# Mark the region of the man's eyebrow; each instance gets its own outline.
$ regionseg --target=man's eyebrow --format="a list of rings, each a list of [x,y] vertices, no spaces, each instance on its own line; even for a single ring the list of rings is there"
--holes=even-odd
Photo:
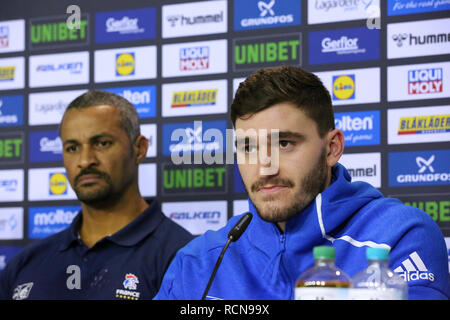
[[[294,139],[301,140],[305,139],[305,136],[302,134],[297,132],[287,131],[280,131],[278,135],[280,140],[281,139],[294,138]]]
[[[278,131],[278,139],[289,139],[304,140],[306,136],[302,134],[297,132],[287,131]],[[252,135],[251,137],[247,136],[241,137],[237,137],[235,143],[235,145],[240,144],[245,144],[249,143],[250,138],[255,138],[257,137]],[[272,131],[267,134],[268,138],[272,138],[271,134],[272,135],[276,133]]]
[[[110,134],[106,133],[99,133],[89,138],[90,143],[91,142],[99,140],[97,139],[106,138],[114,138],[114,136]],[[78,144],[79,142],[78,140],[74,139],[69,139],[64,141],[63,145],[70,144]]]

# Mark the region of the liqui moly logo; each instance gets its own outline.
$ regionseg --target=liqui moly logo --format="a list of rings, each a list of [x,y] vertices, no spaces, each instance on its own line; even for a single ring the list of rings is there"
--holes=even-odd
[[[408,91],[409,95],[414,94],[439,93],[443,91],[443,68],[428,68],[426,69],[416,69],[408,71]]]

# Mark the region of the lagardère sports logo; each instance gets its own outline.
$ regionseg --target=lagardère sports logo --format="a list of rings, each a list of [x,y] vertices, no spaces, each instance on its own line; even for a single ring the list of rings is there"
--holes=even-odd
[[[241,30],[279,27],[295,25],[299,25],[301,20],[301,1],[299,0],[290,1],[274,0],[236,0],[234,3],[234,30]]]
[[[301,65],[301,51],[300,47],[301,43],[301,33],[291,33],[293,34],[273,35],[263,37],[251,38],[239,38],[234,40],[233,47],[233,67],[234,71],[252,70],[262,68],[276,66],[281,63],[286,64]]]
[[[450,164],[448,160],[450,157],[450,150],[433,150],[435,151],[401,152],[389,153],[388,159],[389,161],[389,186],[441,185],[446,185],[450,184]]]
[[[376,16],[371,16],[371,8],[380,8],[380,0],[356,0],[346,1],[324,0],[308,0],[308,23],[311,24],[325,23],[341,21],[360,20],[365,20],[369,18],[375,18]]]

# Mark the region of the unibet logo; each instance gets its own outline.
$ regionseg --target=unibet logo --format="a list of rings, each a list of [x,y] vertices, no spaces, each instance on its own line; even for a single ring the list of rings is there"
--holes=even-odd
[[[50,195],[60,195],[67,194],[67,184],[68,184],[66,176],[64,173],[50,173],[49,178],[49,191]]]
[[[121,76],[134,75],[135,71],[135,57],[134,53],[122,53],[120,54],[116,54],[116,74],[117,76]]]
[[[235,39],[234,44],[234,62],[233,66],[235,71],[263,68],[266,67],[277,66],[279,63],[301,65],[300,34],[288,34],[281,36],[267,36],[263,38],[247,38]]]
[[[413,206],[420,209],[424,211],[433,218],[436,222],[450,222],[450,201],[412,201],[408,202],[403,202],[407,205]]]
[[[0,137],[0,163],[4,163],[8,162],[19,161],[22,159],[23,151],[22,153],[23,143],[23,139],[19,137],[4,138]]]
[[[48,17],[33,19],[30,22],[30,49],[36,49],[48,47],[57,47],[76,44],[80,45],[84,45],[88,44],[89,33],[88,26],[88,20],[87,15],[82,15],[82,18],[80,19],[79,28],[75,28],[69,29],[66,22],[67,16]]]
[[[333,100],[347,100],[354,99],[355,97],[355,76],[352,74],[350,75],[333,76],[332,82],[333,81],[332,93],[334,95],[332,96]]]
[[[170,164],[166,164],[163,168],[163,193],[168,194],[193,193],[208,193],[215,192],[222,193],[226,192],[226,168],[223,166],[194,167],[190,165],[183,166]]]

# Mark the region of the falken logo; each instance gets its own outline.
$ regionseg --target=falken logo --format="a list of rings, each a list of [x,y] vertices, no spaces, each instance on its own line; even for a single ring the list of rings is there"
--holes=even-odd
[[[397,273],[406,281],[427,280],[433,282],[435,279],[434,273],[428,272],[428,268],[425,265],[420,257],[416,251],[409,255],[409,258],[405,259],[402,263],[402,265],[393,270]]]

